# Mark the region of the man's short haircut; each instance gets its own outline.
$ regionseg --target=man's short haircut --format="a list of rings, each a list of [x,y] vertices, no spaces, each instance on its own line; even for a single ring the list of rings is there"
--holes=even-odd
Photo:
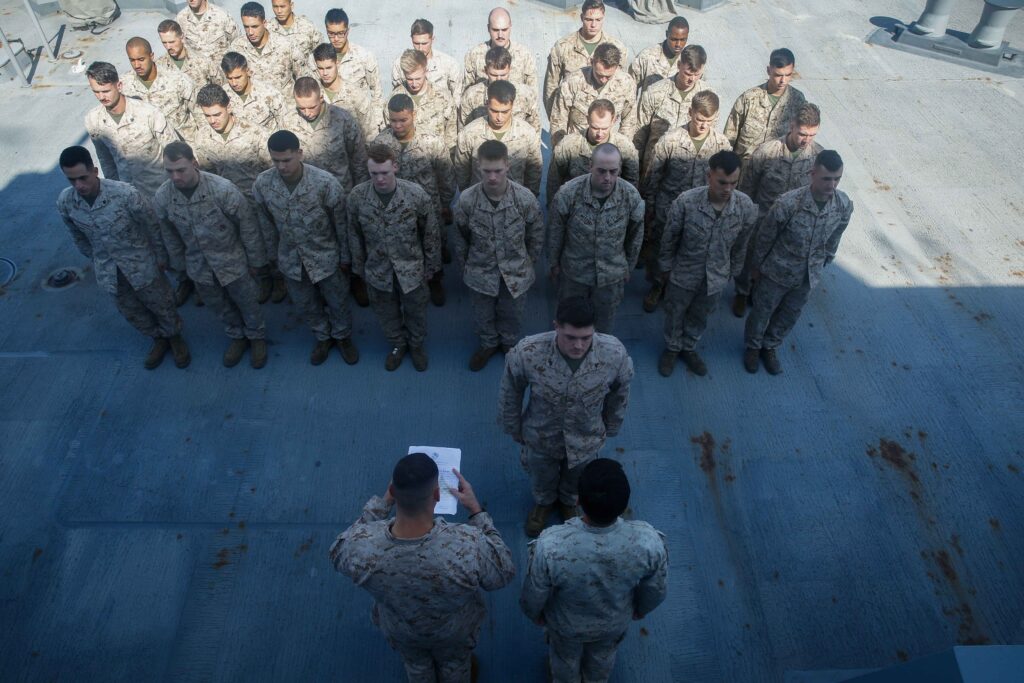
[[[303,76],[296,80],[293,87],[293,92],[296,97],[308,97],[321,94],[321,88],[319,82],[314,78],[307,76]]]
[[[399,61],[400,68],[404,74],[416,71],[420,69],[426,69],[428,65],[428,60],[425,54],[414,49],[408,49],[403,52]]]
[[[397,162],[397,157],[395,151],[388,145],[377,143],[372,143],[367,148],[367,158],[376,163],[384,163],[388,161]]]
[[[412,453],[400,459],[393,469],[392,480],[392,486],[396,504],[401,511],[409,513],[416,513],[424,510],[428,505],[433,509],[432,498],[434,487],[438,485],[438,469],[436,463],[426,453]]]
[[[299,139],[293,132],[286,130],[279,130],[269,137],[267,142],[268,150],[272,152],[278,152],[299,151],[301,147]]]
[[[720,100],[716,93],[710,90],[704,90],[699,92],[692,98],[690,107],[691,111],[698,113],[706,117],[714,117],[719,113],[720,107]]]
[[[820,166],[831,172],[838,172],[843,166],[843,160],[837,151],[833,150],[824,150],[817,155],[813,166]]]
[[[516,96],[516,87],[510,82],[506,80],[498,80],[491,83],[487,86],[487,97],[488,101],[493,99],[502,104],[509,104],[514,103]]]
[[[820,126],[821,118],[820,110],[818,106],[809,102],[805,102],[798,110],[794,121],[797,126],[815,127]]]
[[[75,145],[65,148],[61,153],[59,159],[59,165],[63,168],[72,168],[82,163],[88,170],[94,167],[92,156],[88,149],[82,146]]]
[[[504,161],[508,160],[508,148],[503,142],[496,140],[486,140],[478,147],[477,156],[480,161]]]
[[[590,462],[584,467],[579,480],[579,502],[589,521],[599,526],[607,526],[615,522],[628,506],[631,490],[628,480],[620,463],[609,458],[599,458]]]
[[[568,325],[578,328],[586,328],[594,325],[596,318],[596,313],[592,301],[588,298],[580,296],[573,296],[562,300],[557,306],[555,320],[558,325]]]
[[[726,175],[730,175],[739,169],[742,161],[740,157],[734,152],[730,150],[721,150],[709,158],[708,162],[710,170],[722,170]]]
[[[325,24],[343,24],[347,26],[349,25],[349,18],[346,12],[340,8],[333,8],[328,10],[325,16]]]
[[[600,10],[603,14],[606,10],[605,3],[601,0],[585,0],[581,7],[581,15],[591,10]]]
[[[194,162],[195,158],[194,152],[191,146],[185,142],[179,140],[167,144],[163,150],[163,156],[166,160],[173,161],[177,161],[183,158]]]
[[[621,165],[622,157],[621,151],[615,144],[608,142],[597,145],[593,150],[591,156],[591,162],[599,155],[614,154],[618,157]]]
[[[667,30],[670,32],[677,29],[684,29],[689,30],[689,24],[687,20],[682,16],[676,16],[669,22]]]
[[[314,48],[313,53],[314,62],[327,61],[337,61],[337,50],[331,43],[321,43]]]
[[[403,93],[399,93],[391,97],[388,103],[388,110],[395,113],[407,111],[414,111],[415,109],[414,103],[411,97]]]
[[[795,57],[793,52],[785,47],[773,50],[770,54],[769,65],[774,68],[783,68],[787,66],[795,65]]]
[[[158,34],[167,33],[173,33],[178,36],[183,36],[183,31],[179,23],[171,18],[160,22],[157,28]]]
[[[593,61],[602,64],[607,67],[617,67],[621,65],[622,54],[618,47],[610,43],[601,43],[595,50],[593,54]]]
[[[266,15],[264,7],[259,3],[250,1],[242,5],[240,12],[240,17],[254,17],[259,19],[265,21]]]
[[[147,39],[137,36],[136,36],[129,39],[126,43],[126,50],[136,48],[141,48],[145,49],[147,53],[152,53],[152,48],[151,44]]]
[[[213,83],[209,83],[201,88],[197,95],[197,104],[201,107],[221,106],[225,107],[229,107],[230,101],[228,96],[222,87]]]
[[[678,67],[681,68],[685,66],[691,71],[700,71],[706,66],[707,60],[707,51],[700,45],[687,45],[682,51],[679,58]]]
[[[512,56],[508,49],[500,46],[489,48],[485,55],[485,68],[500,69],[511,68]]]
[[[410,36],[421,35],[426,34],[432,36],[434,35],[434,26],[429,20],[423,19],[417,19],[412,24],[410,32]]]
[[[94,61],[90,65],[86,71],[87,78],[92,80],[101,85],[116,84],[121,80],[116,68],[108,62]]]
[[[220,65],[223,72],[227,74],[237,69],[248,70],[248,65],[246,57],[240,53],[232,51],[224,54],[221,60]]]
[[[599,98],[592,102],[588,109],[588,119],[592,114],[597,113],[600,115],[610,114],[614,118],[616,112],[615,107],[613,102],[607,99]]]

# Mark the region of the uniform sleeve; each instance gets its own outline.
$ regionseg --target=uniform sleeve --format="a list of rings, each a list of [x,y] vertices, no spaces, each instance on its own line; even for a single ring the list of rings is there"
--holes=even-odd
[[[543,171],[543,160],[540,145],[540,137],[535,132],[529,144],[527,159],[525,160],[524,179],[524,184],[535,196],[539,196],[541,188],[541,182]]]
[[[161,149],[168,144],[177,140],[173,127],[167,121],[163,113],[154,107],[152,110],[151,129],[155,137],[160,143]]]
[[[443,134],[443,139],[446,147],[449,151],[449,153],[457,147],[459,129],[457,124],[456,105],[450,102],[445,120]]]
[[[535,93],[530,99],[529,105],[525,107],[524,117],[526,122],[540,135],[542,128],[542,122],[539,114],[539,110]],[[524,84],[524,88],[531,87],[536,87],[531,84]]]
[[[655,145],[650,157],[647,161],[647,169],[641,184],[641,192],[646,201],[650,203],[651,208],[655,208],[655,203],[665,166],[670,155],[670,144],[667,136],[663,136]]]
[[[522,443],[522,423],[523,401],[528,382],[524,372],[521,351],[518,347],[514,347],[506,355],[506,361],[499,391],[499,416],[504,432],[512,436],[517,443]]]
[[[628,149],[620,150],[622,154],[622,168],[621,177],[639,190],[639,156],[636,148],[634,147]]]
[[[363,231],[359,220],[358,205],[356,201],[352,201],[351,192],[346,203],[347,229],[347,235],[352,272],[362,277],[364,273],[366,254]]]
[[[376,57],[368,51],[365,51],[362,58],[366,81],[374,101],[380,101],[383,96],[380,79],[379,67]]]
[[[454,170],[451,158],[450,149],[446,148],[442,150],[437,150],[431,156],[431,163],[439,193],[442,207],[445,208],[450,207],[455,196],[455,183]]]
[[[551,204],[555,195],[564,182],[565,177],[568,173],[568,156],[565,144],[560,144],[552,150],[550,162],[548,168],[548,173],[546,187],[546,196],[548,204]]]
[[[547,240],[547,255],[550,268],[559,266],[564,245],[565,237],[569,215],[569,199],[565,185],[557,193],[549,208],[548,217]]]
[[[458,260],[464,270],[468,257],[471,237],[470,218],[467,208],[468,200],[468,196],[464,193],[456,203],[453,215],[453,221],[456,229],[453,232],[452,245]]]
[[[463,98],[460,103],[457,109],[457,130],[460,131],[464,128],[467,122],[467,118],[473,109],[468,105],[470,104],[466,98]]]
[[[731,249],[730,262],[731,277],[735,280],[740,276],[744,266],[746,254],[749,247],[750,238],[757,221],[758,215],[758,210],[752,201],[748,203],[742,219],[743,223],[739,234]]]
[[[402,83],[404,79],[400,66],[399,58],[396,58],[392,64],[391,75],[391,85],[392,89],[399,87]]]
[[[461,191],[465,191],[472,183],[472,161],[475,150],[471,149],[471,143],[465,131],[459,135],[455,155],[455,175],[458,187]]]
[[[759,185],[765,169],[765,154],[759,147],[753,153],[747,166],[742,170],[741,179],[738,189],[753,199],[756,198]]]
[[[639,582],[634,592],[634,611],[638,616],[643,617],[650,613],[664,601],[667,591],[668,554],[665,548],[663,535],[658,531],[660,543],[660,552],[656,553],[653,571]]]
[[[333,225],[339,248],[339,265],[348,266],[351,262],[351,257],[348,224],[348,219],[346,208],[345,194],[339,182],[332,177],[330,182],[328,183],[324,198],[324,206]]]
[[[531,264],[535,265],[539,260],[544,247],[545,227],[542,213],[538,199],[534,197],[523,209],[526,234],[526,247]]]
[[[635,268],[641,250],[644,234],[645,202],[640,198],[639,193],[630,194],[636,198],[628,219],[625,244],[626,250],[626,256],[629,270],[631,271]]]
[[[477,548],[479,572],[479,585],[483,590],[490,591],[500,589],[509,583],[515,576],[515,566],[511,552],[496,529],[490,516],[487,512],[483,511],[473,516],[469,521],[470,525],[479,529],[482,533],[478,542]]]
[[[632,139],[637,129],[637,118],[635,92],[636,92],[636,86],[634,81],[630,95],[625,98],[620,115],[620,133],[628,138]]]
[[[553,591],[553,588],[549,574],[545,554],[537,550],[538,540],[529,543],[529,555],[526,575],[524,579],[519,602],[521,608],[525,615],[533,621],[537,621],[544,613],[544,609]]]
[[[447,76],[448,87],[453,100],[453,104],[457,106],[460,102],[464,83],[462,70],[458,66],[458,62],[452,59],[451,67]],[[452,125],[454,126],[454,111],[453,109]]]
[[[571,108],[571,94],[569,86],[572,85],[568,82],[563,84],[558,89],[553,98],[551,110],[549,117],[549,127],[551,143],[555,147],[567,133],[568,120],[569,112]]]
[[[549,52],[543,86],[543,105],[550,119],[555,95],[558,89],[562,75],[562,66],[561,59],[556,47]]]
[[[164,244],[160,223],[149,201],[136,188],[130,188],[128,203],[129,214],[139,230],[148,237],[152,246],[154,255],[159,265],[168,263],[168,254]]]
[[[260,231],[264,241],[268,259],[272,263],[276,263],[278,259],[278,250],[279,238],[277,229],[272,215],[268,209],[259,189],[258,183],[254,183],[252,190],[253,201],[255,205],[257,219],[259,223]]]
[[[345,144],[353,186],[370,179],[367,164],[367,151],[365,142],[359,125],[352,116],[348,115],[345,119]]]
[[[417,207],[417,223],[423,242],[425,272],[429,278],[442,269],[441,244],[441,234],[437,216],[429,196],[423,193]]]
[[[724,134],[733,149],[735,149],[738,138],[739,132],[743,122],[745,114],[745,103],[742,93],[737,99],[732,108],[726,122],[724,130]]]
[[[387,518],[392,507],[385,503],[383,498],[374,495],[365,505],[359,518],[345,531],[338,535],[329,550],[328,555],[332,565],[337,571],[348,574],[346,570],[347,564],[346,543],[349,537],[362,526],[369,523]]]
[[[97,155],[97,159],[104,178],[111,180],[120,180],[115,159],[111,151],[106,142],[96,135],[90,133]]]
[[[750,248],[754,248],[754,265],[759,269],[774,245],[782,229],[791,217],[785,205],[777,199],[769,213],[765,216],[757,230],[755,244]]]
[[[650,127],[653,116],[654,108],[653,100],[650,89],[646,89],[641,96],[635,111],[635,122],[634,132],[632,140],[636,148],[642,153],[646,147],[650,134]]]
[[[231,185],[226,188],[226,205],[227,213],[238,226],[239,236],[246,254],[249,267],[257,268],[267,265],[268,261],[265,244],[262,238],[257,213],[253,206],[235,186]]]
[[[624,357],[619,367],[616,379],[612,384],[604,402],[603,417],[607,435],[612,437],[618,434],[624,419],[628,402],[631,381],[634,375],[634,367],[631,357],[624,352]]]
[[[69,232],[76,246],[82,255],[91,259],[93,254],[91,243],[83,232],[78,228],[77,224],[73,221],[60,200],[58,200],[57,206],[58,212]]]
[[[848,202],[848,206],[844,209],[842,218],[839,224],[831,234],[827,240],[825,249],[826,251],[825,265],[830,264],[835,258],[841,238],[848,226],[852,216],[853,208],[852,202]]]
[[[667,274],[671,272],[682,236],[685,213],[684,204],[680,201],[674,201],[669,210],[663,227],[658,257],[658,268],[660,273]]]
[[[170,220],[164,203],[159,196],[154,198],[153,206],[161,235],[161,242],[165,250],[166,258],[164,262],[172,269],[180,272],[186,270],[185,256],[186,252],[185,245],[175,225]]]

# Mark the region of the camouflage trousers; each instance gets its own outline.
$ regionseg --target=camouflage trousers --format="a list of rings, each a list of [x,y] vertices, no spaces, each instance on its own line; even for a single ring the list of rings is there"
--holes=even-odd
[[[126,320],[141,333],[152,338],[166,338],[180,334],[183,322],[177,312],[173,290],[165,277],[160,273],[150,284],[135,290],[119,269],[117,275],[117,288],[115,296],[115,304]]]
[[[610,678],[615,662],[617,649],[626,634],[613,638],[599,641],[583,642],[563,639],[549,629],[547,635],[549,646],[549,660],[553,683],[604,683]]]
[[[474,330],[480,340],[481,348],[493,348],[501,345],[514,346],[519,338],[521,323],[525,309],[526,293],[521,294],[518,298],[513,298],[503,280],[499,285],[499,292],[497,296],[491,296],[471,290],[471,298],[474,317]]]
[[[752,293],[753,304],[747,318],[745,328],[745,346],[749,349],[774,349],[780,346],[783,340],[795,325],[808,298],[810,291],[809,280],[805,274],[803,284],[794,288],[783,286],[763,276],[754,285]]]
[[[610,334],[613,330],[616,311],[623,299],[625,284],[625,280],[605,286],[589,286],[573,281],[563,275],[559,289],[559,302],[570,297],[581,296],[588,299],[593,303],[595,311],[595,327],[598,332]]]
[[[664,306],[665,314],[664,339],[666,348],[672,352],[693,351],[706,328],[709,315],[715,308],[722,293],[707,294],[707,282],[705,278],[695,290],[684,289],[670,282],[668,283]]]
[[[471,637],[466,641],[457,645],[447,644],[432,648],[413,647],[389,639],[390,644],[402,657],[409,683],[471,683],[471,656],[476,643],[476,637]]]
[[[285,277],[287,289],[292,300],[298,307],[317,340],[324,341],[331,339],[346,339],[352,335],[352,315],[349,305],[349,277],[337,269],[331,275],[314,284],[303,268],[301,281]]]
[[[529,474],[532,494],[537,505],[553,505],[556,501],[575,506],[578,491],[579,478],[585,465],[595,458],[596,454],[570,468],[564,448],[555,453],[544,453],[523,445],[521,449],[521,462]]]
[[[754,248],[757,238],[757,232],[756,228],[750,234],[748,238],[746,255],[743,268],[739,276],[735,280],[734,284],[736,295],[749,296],[752,288],[752,284],[750,276],[754,263]]]
[[[228,337],[232,339],[266,339],[266,325],[258,302],[259,290],[255,281],[250,274],[245,274],[227,285],[201,283],[196,280],[195,285],[203,301],[215,311],[222,322]]]
[[[427,307],[429,299],[428,289],[423,283],[410,292],[402,292],[398,279],[394,278],[391,291],[380,290],[368,283],[367,287],[370,304],[379,321],[388,342],[395,348],[404,349],[409,347],[418,348],[424,344],[427,330]]]

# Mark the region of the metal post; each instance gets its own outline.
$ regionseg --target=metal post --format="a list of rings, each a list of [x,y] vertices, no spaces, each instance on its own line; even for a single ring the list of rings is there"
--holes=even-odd
[[[24,82],[25,87],[29,87],[30,85],[27,75],[18,61],[17,56],[12,47],[6,35],[0,26],[0,41],[2,41],[10,59],[10,63],[14,65]]]
[[[1007,28],[1016,10],[1024,6],[1024,2],[1011,0],[996,0],[994,1],[986,1],[979,22],[968,38],[968,45],[979,48],[995,48],[1001,46]]]
[[[936,35],[941,36],[945,34],[952,8],[957,0],[928,0],[926,7],[920,18],[909,27],[910,31],[919,35]]]
[[[35,13],[28,0],[23,0],[23,4],[35,27],[43,43],[43,45],[49,53],[52,59],[56,60],[57,56],[54,49],[51,45]]]

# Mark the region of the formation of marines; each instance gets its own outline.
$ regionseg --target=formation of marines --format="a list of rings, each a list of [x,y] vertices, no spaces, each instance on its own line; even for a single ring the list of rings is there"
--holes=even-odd
[[[738,97],[719,132],[720,98],[704,80],[709,54],[689,41],[689,23],[674,17],[661,40],[630,61],[627,46],[603,30],[604,2],[584,0],[580,28],[554,44],[542,80],[530,51],[512,39],[511,15],[500,7],[488,15],[488,39],[474,46],[461,62],[435,48],[432,22],[417,18],[410,30],[411,47],[396,58],[385,90],[375,56],[350,40],[350,19],[340,7],[325,13],[324,34],[288,0],[273,0],[271,18],[257,1],[241,5],[240,26],[210,0],[188,0],[188,7],[156,27],[166,54],[157,57],[147,39],[132,37],[125,46],[130,72],[96,61],[85,72],[98,104],[84,119],[96,156],[78,145],[63,150],[59,165],[71,184],[58,198],[58,212],[127,322],[154,341],[144,365],[156,369],[169,351],[179,368],[192,359],[177,310],[192,296],[219,316],[229,341],[222,363],[231,368],[248,352],[253,369],[268,362],[262,305],[292,300],[315,337],[309,362],[322,365],[335,347],[348,365],[361,359],[353,340],[351,303],[372,307],[391,349],[383,365],[394,372],[408,355],[415,370],[425,372],[428,307],[445,305],[444,266],[455,258],[470,296],[478,345],[468,367],[479,372],[497,353],[506,356],[500,391],[500,424],[520,447],[534,499],[524,530],[535,538],[521,602],[526,615],[547,627],[554,680],[607,680],[625,625],[664,599],[665,547],[654,529],[622,519],[629,483],[598,451],[623,423],[634,367],[624,346],[611,333],[631,275],[641,267],[649,284],[642,310],[664,309],[664,345],[657,371],[669,377],[679,358],[695,376],[708,373],[697,346],[730,279],[735,283],[732,314],[746,318],[742,363],[747,372],[782,373],[778,350],[837,250],[854,206],[837,187],[844,171],[841,156],[815,143],[822,115],[792,84],[796,57],[785,47],[770,52],[764,81]],[[332,562],[375,596],[375,619],[404,659],[411,680],[465,680],[484,607],[475,588],[500,589],[515,573],[510,553],[463,478],[454,493],[472,514],[468,527],[433,520],[439,473],[420,458],[400,461],[386,496],[370,500],[360,520],[331,549]],[[523,311],[543,256],[559,302],[553,331],[522,338]],[[601,555],[617,597],[587,608],[587,576],[577,575],[572,558]],[[547,115],[553,148],[542,195],[541,106]],[[440,575],[474,590],[449,593],[426,588]],[[555,510],[566,524],[542,532]],[[412,600],[423,607],[413,614],[398,608]],[[394,553],[394,565],[380,565],[381,553]]]

